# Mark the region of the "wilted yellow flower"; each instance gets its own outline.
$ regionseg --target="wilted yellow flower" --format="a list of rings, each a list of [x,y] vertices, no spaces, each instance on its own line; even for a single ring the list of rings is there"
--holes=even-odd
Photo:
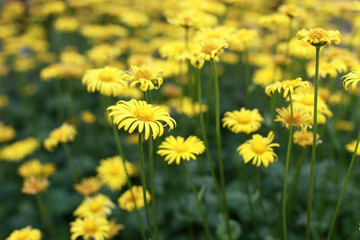
[[[258,111],[258,109],[248,110],[242,107],[240,111],[236,110],[231,112],[225,112],[224,117],[222,120],[224,129],[226,127],[228,127],[232,132],[237,133],[244,132],[247,134],[249,134],[258,130],[264,120]]]
[[[297,78],[293,80],[285,80],[280,82],[276,82],[267,86],[265,90],[265,93],[270,96],[271,96],[271,94],[277,91],[280,93],[282,89],[283,91],[284,89],[284,93],[283,95],[285,99],[290,91],[291,94],[293,94],[295,89],[299,87],[305,88],[309,88],[311,85],[311,83],[307,81],[302,81],[302,79],[301,78]]]
[[[15,142],[0,149],[0,159],[4,160],[13,161],[20,161],[24,159],[27,156],[31,154],[37,150],[40,146],[40,145],[39,141],[35,138],[30,138]]]
[[[14,128],[13,127],[4,125],[3,122],[0,121],[0,143],[2,142],[6,142],[12,140],[15,136],[16,133]]]
[[[22,190],[21,191],[26,194],[33,195],[40,193],[46,190],[49,185],[49,181],[45,178],[35,177],[36,176],[32,176],[30,177],[25,179]]]
[[[86,197],[85,199],[78,207],[74,212],[74,215],[78,217],[86,217],[90,216],[105,217],[106,215],[110,215],[112,211],[111,209],[115,207],[115,205],[110,199],[110,198],[102,194],[97,194],[96,196],[90,197]]]
[[[75,240],[81,237],[85,240],[93,239],[94,240],[103,240],[108,239],[110,227],[108,220],[104,217],[100,217],[90,216],[89,217],[83,218],[78,218],[73,222],[70,223],[71,240]]]
[[[101,188],[103,184],[100,180],[99,178],[95,177],[88,177],[90,178],[86,178],[82,179],[80,183],[74,185],[74,189],[79,193],[86,196],[96,193]]]
[[[56,169],[56,168],[55,164],[51,163],[47,163],[43,164],[37,159],[33,159],[23,163],[18,169],[19,174],[24,178],[28,178],[32,176],[37,177],[47,178],[51,175],[55,173]]]
[[[81,114],[81,118],[85,123],[92,124],[96,121],[96,118],[94,114],[89,111],[82,111]]]
[[[40,240],[41,238],[41,234],[40,230],[36,229],[31,228],[33,227],[28,226],[27,227],[17,230],[13,231],[10,235],[10,236],[5,239],[8,240]]]
[[[74,139],[77,133],[75,126],[72,125],[67,123],[63,123],[60,127],[53,130],[50,134],[48,138],[44,140],[44,147],[47,151],[51,152],[57,147],[59,143],[66,143],[74,141]]]
[[[121,209],[126,210],[129,212],[133,211],[135,208],[134,200],[135,201],[137,210],[143,207],[144,207],[144,198],[142,186],[133,186],[131,190],[126,191],[120,196],[118,200],[118,204]],[[151,195],[147,190],[146,193],[146,199],[147,203],[149,203],[151,199]]]
[[[150,66],[140,66],[142,67],[135,66],[131,66],[131,70],[125,73],[122,78],[127,81],[129,82],[129,86],[132,87],[138,86],[142,91],[157,89],[161,86],[163,82],[163,78],[161,76],[161,71],[158,69],[154,67]]]
[[[307,131],[306,129],[302,129],[298,131],[295,131],[293,135],[294,144],[296,144],[304,148],[313,145],[313,132],[311,131]],[[319,134],[317,134],[317,143],[318,145],[320,141],[319,138]]]
[[[308,30],[304,29],[298,31],[297,34],[297,39],[300,40],[307,42],[312,45],[316,47],[320,47],[326,44],[330,46],[333,41],[335,44],[339,44],[341,35],[339,31],[329,30],[328,31],[321,28],[316,28]]]
[[[298,107],[293,107],[293,126],[299,126],[297,127],[305,128],[311,125],[312,120],[312,116],[305,110]],[[281,122],[283,126],[284,126],[289,129],[291,121],[291,110],[289,105],[287,108],[280,108],[282,109],[277,108],[276,111],[278,114],[275,120],[273,121]]]

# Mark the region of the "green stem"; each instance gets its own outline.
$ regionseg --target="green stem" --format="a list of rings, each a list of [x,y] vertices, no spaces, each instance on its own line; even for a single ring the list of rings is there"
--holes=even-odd
[[[263,203],[263,195],[261,183],[261,172],[260,168],[257,167],[256,170],[257,168],[257,185],[259,193],[259,202],[262,213],[266,224],[269,225],[268,219],[267,216]]]
[[[119,153],[122,158],[122,162],[126,177],[127,181],[128,189],[130,190],[132,197],[133,202],[135,207],[135,211],[137,219],[142,237],[143,240],[146,240],[146,237],[142,220],[140,216],[140,213],[135,200],[134,194],[132,190],[132,185],[128,171],[126,167],[125,160],[125,156],[122,148],[120,139],[118,131],[115,125],[113,123],[113,130],[115,138],[117,149]]]
[[[316,155],[317,139],[317,113],[318,91],[319,70],[319,66],[320,47],[316,47],[316,62],[314,92],[314,105],[313,132],[313,142],[311,158],[311,163],[310,178],[309,189],[307,207],[307,214],[306,235],[306,240],[310,240],[310,228],[312,204],[313,187],[314,181],[314,171]]]
[[[353,153],[351,161],[345,178],[340,196],[337,203],[336,209],[334,215],[332,219],[331,225],[327,238],[327,240],[330,240],[335,224],[339,209],[340,209],[341,204],[348,182],[351,173],[355,164],[355,161],[358,148],[360,140],[360,130],[359,132],[354,153]]]
[[[243,60],[245,67],[245,81],[246,99],[245,106],[247,106],[249,105],[250,97],[250,89],[251,83],[250,68],[250,64],[248,62],[248,51],[247,49],[244,53],[243,58],[244,56]]]
[[[207,239],[211,240],[212,239],[206,219],[203,211],[202,204],[198,196],[198,194],[196,188],[194,184],[193,179],[189,170],[187,166],[185,161],[182,161],[182,163],[184,167],[185,171],[186,171],[190,181],[193,192],[195,196],[198,208],[201,216],[206,233],[207,237]]]
[[[63,143],[63,146],[66,152],[68,159],[72,174],[73,180],[74,182],[78,182],[78,176],[75,165],[75,162],[71,152],[67,144],[65,143]]]
[[[64,118],[64,115],[62,103],[62,95],[61,84],[60,79],[55,79],[56,85],[56,97],[57,101],[56,102],[57,118],[59,123],[62,123]]]
[[[211,59],[211,66],[212,70],[215,89],[215,99],[216,97],[215,104],[216,104],[215,108],[216,114],[215,113],[216,121],[216,134],[217,142],[218,160],[220,176],[221,183],[221,187],[223,198],[223,206],[225,218],[226,228],[229,239],[230,240],[232,240],[231,232],[228,214],[227,199],[226,197],[225,182],[223,164],[222,160],[221,151],[221,143],[220,122],[220,107],[219,90],[219,86],[217,74],[216,67],[214,59]]]
[[[141,164],[141,178],[143,191],[143,195],[145,208],[147,222],[150,239],[153,239],[152,229],[150,217],[148,204],[146,198],[146,182],[145,173],[144,158],[143,153],[142,138],[142,134],[139,134],[138,143],[139,147],[139,151]]]
[[[292,144],[293,134],[293,106],[291,93],[289,93],[290,103],[290,109],[291,113],[290,124],[289,128],[290,128],[288,143],[288,146],[286,158],[285,173],[283,186],[282,197],[282,216],[283,234],[284,240],[288,239],[287,238],[287,232],[286,213],[286,194],[287,182],[289,166],[290,161]]]
[[[49,232],[52,236],[54,239],[58,240],[58,238],[53,229],[49,221],[45,212],[45,210],[42,201],[41,196],[40,194],[36,194],[36,198],[38,207],[40,212],[40,214]]]

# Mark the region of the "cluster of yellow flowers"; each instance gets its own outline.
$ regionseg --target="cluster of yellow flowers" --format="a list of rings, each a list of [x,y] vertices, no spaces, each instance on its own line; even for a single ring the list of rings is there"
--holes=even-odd
[[[67,123],[63,123],[59,128],[57,128],[50,133],[49,137],[44,140],[44,147],[47,151],[51,152],[61,143],[63,144],[74,141],[75,137],[77,133],[75,126],[72,125]]]

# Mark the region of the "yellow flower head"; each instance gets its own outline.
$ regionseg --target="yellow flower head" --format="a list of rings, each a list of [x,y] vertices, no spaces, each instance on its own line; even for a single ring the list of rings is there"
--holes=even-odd
[[[355,127],[355,126],[354,122],[347,121],[345,120],[337,120],[335,124],[335,127],[337,130],[350,132],[354,131]]]
[[[293,136],[294,144],[296,144],[304,148],[313,145],[313,132],[311,131],[307,131],[306,129],[302,129],[298,131],[295,131]],[[317,143],[318,145],[320,141],[319,138],[319,134],[317,134]]]
[[[11,161],[20,161],[24,159],[27,156],[31,154],[37,150],[40,146],[40,145],[39,141],[35,138],[26,138],[28,139],[21,140],[4,147],[0,149],[0,159]]]
[[[277,91],[280,93],[282,89],[283,91],[284,89],[284,95],[283,93],[284,98],[288,96],[289,91],[292,95],[294,93],[294,89],[298,87],[309,88],[311,85],[311,83],[307,81],[302,81],[302,79],[301,78],[297,78],[293,80],[285,80],[280,82],[276,82],[267,86],[265,89],[265,93],[270,96],[271,96],[271,94]]]
[[[13,127],[4,125],[3,122],[0,121],[0,143],[5,142],[12,140],[15,136],[15,129]]]
[[[258,33],[255,29],[250,29],[242,28],[237,31],[233,34],[229,40],[229,42],[231,46],[231,50],[242,52],[246,50],[255,45],[259,37],[258,38]]]
[[[307,42],[312,45],[316,47],[320,47],[326,44],[330,46],[333,41],[335,44],[339,44],[341,35],[339,31],[329,30],[328,31],[321,28],[314,28],[309,30],[303,29],[298,31],[297,34],[297,39],[300,40]]]
[[[357,141],[355,140],[350,143],[346,145],[346,149],[350,152],[354,153],[356,148],[356,143]],[[360,155],[360,146],[358,146],[356,153],[356,155]]]
[[[26,194],[33,195],[40,193],[46,190],[49,185],[49,181],[47,179],[33,176],[30,177],[25,179],[22,190],[21,191]]]
[[[228,127],[232,132],[237,133],[244,132],[247,134],[249,134],[256,131],[260,128],[262,123],[264,120],[260,114],[259,113],[258,109],[248,110],[242,107],[240,111],[236,110],[231,112],[227,112],[224,114],[224,118],[222,120],[223,124],[223,128]]]
[[[165,160],[171,165],[175,160],[176,164],[180,164],[180,160],[185,160],[189,161],[191,159],[196,159],[196,155],[202,154],[205,150],[205,145],[201,140],[194,136],[190,136],[186,139],[179,136],[175,138],[174,136],[168,136],[161,144],[157,153],[158,155],[165,156]]]
[[[91,197],[87,197],[78,207],[74,212],[74,215],[78,217],[85,217],[92,216],[105,217],[106,215],[110,215],[112,210],[111,209],[115,207],[115,205],[110,199],[110,198],[102,194],[98,194],[95,196]]]
[[[96,169],[99,179],[107,186],[112,190],[119,190],[125,185],[127,180],[125,170],[123,164],[123,159],[119,156],[114,156],[116,157],[112,157],[100,160],[100,164]],[[135,165],[127,161],[125,161],[125,166],[130,177],[136,175],[137,171]]]
[[[360,83],[360,70],[356,70],[349,73],[342,77],[344,79],[343,81],[343,85],[346,91],[347,90],[348,90],[350,84],[353,91],[354,90],[355,90],[358,83]]]
[[[159,136],[162,136],[164,131],[164,127],[168,125],[171,131],[176,125],[176,123],[174,119],[170,117],[169,113],[162,108],[158,106],[154,106],[145,102],[147,101],[139,101],[133,99],[129,101],[120,101],[115,105],[108,107],[108,110],[110,110],[109,116],[113,118],[113,123],[118,125],[118,129],[125,128],[123,129],[131,134],[138,126],[138,132],[141,133],[145,130],[145,140],[147,140],[149,136],[151,131],[153,139]]]
[[[338,59],[335,59],[328,61],[324,59],[319,60],[321,63],[319,67],[319,75],[324,79],[327,75],[331,78],[335,78],[337,77],[339,73],[343,73],[347,71],[348,71],[347,65],[342,61]],[[306,70],[309,77],[313,77],[315,74],[315,62],[313,61],[308,63]]]
[[[125,228],[124,225],[120,224],[116,224],[116,223],[115,219],[113,219],[109,221],[110,230],[109,231],[109,239],[111,239],[117,235],[119,231],[124,229]]]
[[[148,90],[159,89],[163,82],[163,78],[161,76],[161,71],[153,67],[149,66],[140,66],[142,67],[135,66],[131,66],[131,70],[125,73],[123,77],[123,79],[131,83],[128,85],[131,87],[139,86],[140,90],[144,91],[144,92]]]
[[[96,118],[94,114],[89,111],[82,111],[81,114],[81,118],[85,123],[89,124],[93,124],[96,120]]]
[[[169,105],[174,108],[175,108],[176,112],[181,113],[179,114],[184,114],[189,117],[192,117],[200,114],[200,104],[197,102],[193,102],[191,98],[187,97],[181,97],[183,98],[179,98],[173,99],[169,101]],[[206,112],[208,109],[207,105],[202,104],[201,107],[202,112]]]
[[[110,227],[108,220],[104,217],[100,217],[90,216],[89,217],[83,218],[78,218],[73,222],[70,223],[71,240],[75,240],[81,237],[85,240],[93,239],[96,240],[103,240],[108,239]]]
[[[216,17],[212,15],[199,10],[189,9],[187,10],[181,11],[177,13],[172,12],[170,16],[170,13],[168,18],[167,16],[167,21],[171,24],[178,26],[180,26],[186,28],[198,28],[216,25],[217,21]]]
[[[267,86],[270,84],[281,80],[282,74],[282,72],[280,68],[273,65],[268,65],[270,66],[263,67],[255,71],[252,79],[253,83],[261,86],[265,88]]]
[[[13,231],[8,238],[5,239],[7,240],[40,240],[41,238],[41,232],[37,229],[33,229],[29,226],[25,227],[27,228],[23,228],[18,230]]]
[[[311,125],[312,120],[312,116],[305,110],[301,108],[297,107],[293,107],[293,126],[297,126],[301,128],[305,128]],[[291,121],[291,110],[289,105],[287,108],[280,108],[282,109],[277,108],[276,111],[278,114],[276,117],[275,121],[283,123],[282,124],[282,125],[289,129]]]
[[[76,18],[72,17],[59,17],[61,18],[56,19],[55,24],[55,29],[60,32],[72,32],[76,31],[79,26],[79,22]]]
[[[189,59],[189,53],[185,42],[183,41],[167,41],[160,47],[158,51],[159,51],[160,55],[162,58],[166,58],[170,60],[173,60],[179,62],[184,62],[184,61]]]
[[[254,165],[256,164],[258,168],[262,164],[266,167],[268,167],[269,163],[273,163],[277,159],[277,155],[273,152],[273,147],[279,147],[280,145],[276,143],[272,143],[275,134],[271,131],[266,138],[258,134],[254,134],[251,139],[246,142],[238,147],[237,150],[243,158],[245,163],[247,163],[251,160],[253,160],[252,163]]]
[[[33,159],[23,163],[18,169],[19,174],[24,178],[28,178],[32,176],[39,177],[48,178],[49,176],[54,174],[56,170],[55,164],[51,163],[41,164],[41,162],[37,159]]]
[[[143,207],[144,207],[144,198],[142,186],[133,186],[130,192],[130,190],[125,191],[119,198],[118,200],[118,204],[121,209],[126,210],[129,212],[133,211],[135,209],[135,205],[136,204],[136,208],[139,209]],[[151,199],[151,195],[147,190],[146,193],[146,199],[147,203],[149,203]],[[135,203],[134,205],[134,200],[135,202]]]
[[[53,130],[50,134],[48,138],[44,140],[44,147],[47,151],[51,152],[57,147],[59,143],[66,143],[74,141],[74,139],[77,133],[75,126],[67,123],[63,123],[60,127]]]
[[[106,96],[118,96],[120,91],[127,87],[127,82],[122,79],[122,74],[124,73],[116,68],[106,66],[105,68],[101,68],[97,69],[87,70],[82,79],[82,83],[87,86],[87,92],[93,92],[98,91],[102,94]]]
[[[218,61],[218,55],[223,52],[224,52],[224,48],[228,48],[228,44],[225,40],[221,39],[212,38],[202,42],[195,46],[193,50],[195,56],[198,56],[199,59],[203,59],[204,60],[209,61],[212,59]]]
[[[100,180],[99,178],[95,177],[88,177],[90,178],[86,178],[82,179],[80,183],[74,185],[74,189],[79,193],[86,196],[96,193],[101,188],[103,184]]]

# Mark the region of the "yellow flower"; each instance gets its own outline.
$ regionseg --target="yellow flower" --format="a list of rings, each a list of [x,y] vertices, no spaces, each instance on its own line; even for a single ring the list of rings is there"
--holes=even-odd
[[[129,9],[126,9],[128,10],[124,11],[120,14],[119,15],[120,20],[126,25],[130,27],[138,27],[145,26],[149,23],[149,19],[148,16],[141,12],[135,11],[133,11]]]
[[[25,179],[22,190],[21,191],[26,194],[33,195],[40,193],[46,190],[49,185],[49,181],[47,179],[33,176],[30,177]]]
[[[342,120],[337,120],[335,124],[335,128],[341,131],[345,131],[352,132],[355,128],[355,124],[353,122]]]
[[[93,92],[98,91],[102,94],[106,96],[118,96],[120,91],[127,87],[127,82],[122,79],[122,74],[124,73],[116,68],[106,66],[105,68],[101,68],[97,69],[87,70],[85,74],[82,79],[82,83],[87,86],[87,92]]]
[[[241,29],[240,29],[233,34],[229,40],[230,46],[231,44],[231,50],[242,52],[246,50],[255,45],[258,39],[258,33],[256,30],[243,28]]]
[[[129,86],[132,87],[139,86],[140,90],[144,91],[150,90],[157,89],[161,86],[163,82],[163,78],[161,76],[161,71],[153,67],[149,66],[140,66],[142,67],[135,66],[131,66],[131,70],[125,73],[123,77],[123,79],[130,82]]]
[[[300,40],[307,42],[312,45],[316,47],[320,47],[326,44],[330,46],[333,41],[335,44],[339,44],[341,35],[339,31],[330,30],[328,31],[321,28],[316,28],[308,30],[304,29],[298,31],[297,34],[297,39]]]
[[[342,61],[338,59],[336,59],[329,61],[324,60],[326,59],[321,59],[320,61],[321,63],[319,67],[319,74],[323,79],[327,76],[331,78],[335,78],[337,77],[339,73],[343,73],[347,71],[348,71],[347,65]],[[315,74],[315,61],[314,63],[313,61],[308,63],[306,70],[309,77],[313,77]]]
[[[258,168],[262,164],[266,167],[268,167],[269,163],[273,163],[277,159],[277,155],[273,152],[273,147],[279,147],[280,145],[276,143],[272,143],[275,134],[271,131],[266,138],[258,134],[254,134],[251,139],[246,142],[238,147],[237,150],[243,158],[245,163],[247,163],[252,160],[252,164],[254,165],[256,164]]]
[[[285,14],[291,18],[293,18],[301,16],[303,13],[302,9],[293,4],[283,4],[285,5],[281,5],[278,10],[279,12]]]
[[[282,73],[281,69],[275,66],[271,65],[269,66],[263,67],[255,71],[252,79],[253,83],[261,86],[265,88],[265,87],[274,82],[279,81],[280,81],[282,77]]]
[[[79,193],[86,196],[96,193],[101,188],[103,184],[98,177],[89,177],[87,178],[82,179],[80,183],[74,185],[74,189]]]
[[[100,160],[100,164],[96,169],[98,176],[102,182],[112,190],[119,190],[125,185],[127,180],[125,170],[123,167],[123,159],[119,156],[114,156],[116,157],[112,157]],[[125,164],[129,177],[136,175],[137,171],[135,165],[125,160]]]
[[[161,144],[157,153],[158,155],[165,156],[165,160],[171,165],[175,160],[176,164],[180,164],[180,160],[185,160],[189,161],[191,159],[196,159],[195,155],[199,155],[205,151],[205,145],[201,140],[194,136],[190,136],[186,139],[179,136],[175,138],[174,136],[168,136]]]
[[[145,130],[145,140],[147,140],[151,132],[154,140],[157,136],[162,136],[164,131],[164,126],[168,125],[171,131],[176,125],[176,123],[174,119],[170,117],[169,113],[159,106],[155,106],[148,104],[144,101],[139,101],[133,99],[129,101],[120,101],[115,105],[108,107],[108,110],[110,110],[109,116],[113,118],[113,123],[118,125],[118,129],[125,128],[123,129],[131,134],[138,126],[138,132],[141,133]]]
[[[125,228],[124,225],[120,224],[116,224],[115,219],[111,219],[113,220],[110,220],[109,224],[110,228],[109,233],[109,237],[107,238],[111,239],[117,235],[119,231],[124,229]]]
[[[82,218],[78,218],[73,222],[70,223],[71,240],[75,240],[79,237],[81,237],[85,240],[103,240],[108,239],[110,227],[108,220],[104,217],[100,217],[88,216],[90,217]]]
[[[354,89],[355,91],[356,86],[360,81],[360,70],[356,70],[349,73],[342,77],[344,79],[343,81],[343,85],[346,91],[347,90],[348,90],[350,84],[353,91]]]
[[[311,85],[311,83],[307,81],[302,81],[302,79],[301,78],[297,78],[293,80],[285,80],[280,82],[276,82],[267,86],[265,89],[265,93],[270,96],[271,96],[271,94],[277,91],[280,93],[283,89],[284,91],[283,97],[286,98],[289,92],[292,94],[294,93],[295,88],[301,87],[305,88],[309,88]]]
[[[304,148],[313,145],[313,132],[311,131],[307,131],[305,128],[298,131],[295,131],[293,135],[294,144],[298,144],[300,146]],[[319,134],[317,134],[317,144],[321,143],[320,142],[319,138]]]
[[[7,240],[40,240],[41,238],[41,232],[37,229],[33,229],[29,226],[26,227],[18,230],[13,231],[10,235],[10,236],[5,239]]]
[[[350,152],[354,153],[355,152],[356,144],[357,141],[355,140],[350,143],[346,145],[346,149]],[[360,143],[357,149],[356,154],[356,155],[360,155]]]
[[[293,56],[302,59],[310,59],[314,57],[314,50],[312,46],[307,42],[302,41],[298,41],[296,38],[292,38],[294,39],[291,39],[288,45],[288,49],[290,56]]]
[[[44,140],[44,147],[47,151],[51,152],[57,147],[59,143],[66,143],[74,141],[74,139],[77,133],[75,126],[72,125],[67,123],[63,123],[60,127],[53,130],[50,134],[48,138]]]
[[[195,37],[194,35],[194,40],[198,42],[205,41],[209,39],[220,39],[229,40],[233,35],[235,31],[235,28],[227,26],[217,26],[212,28],[208,27],[199,29],[199,31],[197,31]]]
[[[3,122],[0,121],[0,143],[5,142],[12,140],[15,136],[15,129],[13,127],[4,125]]]
[[[74,212],[74,215],[78,217],[86,217],[90,216],[105,217],[106,215],[110,215],[112,210],[111,209],[115,207],[115,203],[111,202],[110,198],[102,194],[97,194],[96,196],[90,197],[86,197],[85,199],[78,207]]]
[[[237,133],[244,132],[247,134],[249,134],[258,130],[264,120],[260,114],[259,115],[258,109],[248,110],[242,107],[240,111],[236,110],[231,112],[227,112],[224,114],[224,118],[222,120],[223,124],[223,128],[228,127],[232,132]]]
[[[175,108],[176,111],[181,114],[184,114],[189,117],[192,117],[200,114],[200,104],[197,102],[193,102],[191,98],[187,97],[181,97],[183,98],[179,98],[173,99],[169,101],[169,105],[174,108]],[[208,109],[207,105],[202,104],[201,107],[202,112],[206,112]]]
[[[312,116],[305,110],[301,108],[297,107],[293,107],[293,126],[299,126],[297,127],[305,128],[311,125],[312,120]],[[276,111],[278,114],[275,120],[273,121],[281,122],[285,127],[289,129],[291,121],[291,110],[289,105],[287,108],[280,108],[282,109],[277,108]]]
[[[81,114],[81,118],[85,123],[89,124],[93,124],[96,120],[96,118],[94,114],[89,111],[82,111]]]
[[[20,161],[37,150],[40,146],[40,145],[39,141],[35,138],[26,138],[28,139],[21,140],[4,147],[0,149],[0,159],[11,161]]]
[[[136,204],[137,209],[144,207],[144,198],[142,186],[133,186],[130,192],[130,190],[125,191],[119,198],[118,200],[118,204],[121,209],[126,210],[129,212],[133,211],[135,208],[134,200]],[[151,194],[147,191],[146,192],[146,199],[147,203],[149,203],[151,199]],[[133,195],[134,197],[134,199],[133,200]]]
[[[28,178],[32,176],[39,177],[47,178],[51,175],[55,173],[56,169],[55,164],[51,163],[43,164],[37,159],[33,159],[23,163],[18,169],[19,174],[24,178]]]
[[[160,56],[163,58],[168,58],[166,59],[173,60],[179,62],[184,62],[184,61],[189,59],[189,57],[190,53],[189,53],[185,42],[183,41],[168,41],[162,45],[159,49]]]
[[[93,47],[86,53],[90,60],[95,63],[96,66],[103,66],[112,62],[117,58],[118,58],[121,53],[120,49],[116,46],[114,46],[107,44],[99,44],[101,45],[96,45]]]
[[[171,12],[171,14],[168,14],[167,21],[171,24],[178,26],[180,26],[186,28],[198,28],[210,26],[213,26],[217,24],[217,19],[216,17],[212,15],[199,10],[193,9],[189,9],[178,12]]]
[[[228,48],[228,44],[225,40],[221,39],[218,39],[213,38],[206,40],[195,46],[194,50],[193,48],[194,55],[198,56],[199,59],[203,59],[204,60],[209,61],[212,59],[218,61],[218,55],[223,52],[224,52],[224,48]]]
[[[61,17],[57,19],[56,18],[55,25],[55,29],[60,32],[75,32],[79,25],[79,21],[76,18],[72,17]]]

